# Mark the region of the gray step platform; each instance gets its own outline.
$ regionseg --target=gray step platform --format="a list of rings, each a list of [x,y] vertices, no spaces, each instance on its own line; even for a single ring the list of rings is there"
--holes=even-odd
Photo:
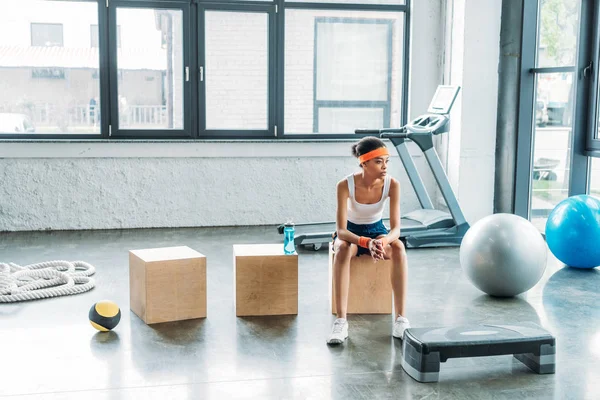
[[[411,328],[406,330],[403,339],[403,348],[402,367],[411,377],[420,382],[437,382],[439,379],[440,363],[452,358],[505,355],[510,354],[538,374],[550,374],[555,372],[555,338],[547,331],[535,323],[520,323],[512,325],[479,325],[433,328]]]

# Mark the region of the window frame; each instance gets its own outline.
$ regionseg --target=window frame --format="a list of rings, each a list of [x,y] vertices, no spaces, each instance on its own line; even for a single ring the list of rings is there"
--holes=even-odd
[[[197,104],[198,120],[198,138],[205,139],[233,139],[237,138],[268,139],[273,139],[276,133],[274,128],[276,111],[275,102],[276,80],[276,53],[277,49],[275,37],[271,32],[276,31],[276,5],[270,2],[252,2],[248,1],[224,2],[214,2],[199,2],[197,11],[198,27],[196,38],[198,44],[197,48],[198,52],[198,100]],[[205,25],[205,16],[207,12],[216,11],[267,14],[267,21],[269,34],[267,39],[268,43],[267,90],[268,101],[267,110],[267,129],[242,130],[238,129],[207,129],[206,124],[207,119],[206,102],[206,83],[204,69],[206,65],[205,43],[206,39]],[[200,67],[203,71],[200,75]]]
[[[587,125],[588,132],[586,142],[585,154],[592,157],[600,157],[600,124],[599,120],[600,116],[600,25],[600,6],[597,1],[590,5],[593,9],[589,11],[591,20],[591,32],[592,42],[590,59],[583,72],[586,76],[591,75],[590,87],[588,99],[589,103]]]
[[[591,61],[591,53],[593,24],[597,9],[590,1],[580,0],[579,35],[576,49],[575,66],[537,67],[540,0],[524,0],[520,68],[520,85],[515,190],[515,214],[527,219],[531,219],[532,187],[532,173],[534,145],[533,134],[535,127],[535,112],[536,82],[538,75],[550,73],[565,72],[573,73],[574,97],[574,109],[572,117],[572,144],[570,156],[570,165],[568,197],[587,193],[589,173],[589,158],[585,150],[586,141],[589,137],[589,126],[590,110],[594,107],[589,105],[590,97],[590,76],[584,71]]]
[[[108,23],[113,29],[108,30],[110,56],[109,81],[110,105],[110,120],[108,136],[112,138],[135,139],[157,138],[164,139],[192,138],[191,121],[191,85],[190,44],[189,35],[185,33],[190,31],[190,5],[178,2],[148,1],[110,0],[108,10]],[[117,60],[118,56],[117,39],[117,30],[113,27],[117,27],[117,8],[130,8],[162,10],[182,10],[182,26],[183,32],[182,36],[183,56],[182,65],[184,69],[180,72],[183,74],[183,129],[128,129],[119,127],[119,113],[118,90],[119,81]],[[186,79],[186,67],[188,71],[189,79]]]
[[[278,82],[277,91],[279,99],[284,99],[285,83],[285,20],[286,10],[328,10],[351,11],[386,11],[392,13],[403,13],[403,36],[401,65],[402,69],[401,82],[402,86],[401,99],[400,126],[407,124],[408,108],[409,72],[410,60],[409,54],[410,44],[411,14],[411,6],[412,0],[406,0],[405,4],[393,5],[365,4],[312,3],[306,2],[286,2],[283,10],[278,13],[280,30],[278,37],[278,63],[277,72]],[[316,140],[323,139],[327,140],[336,139],[359,139],[368,135],[360,134],[302,133],[289,133],[285,132],[284,115],[284,101],[278,101],[277,124],[281,132],[278,137],[283,139]],[[282,4],[285,0],[278,0]],[[392,42],[392,46],[398,43]]]

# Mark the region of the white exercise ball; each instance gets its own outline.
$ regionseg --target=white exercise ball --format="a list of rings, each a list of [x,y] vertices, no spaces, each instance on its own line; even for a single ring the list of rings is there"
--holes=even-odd
[[[463,239],[460,248],[460,261],[462,269],[470,280],[477,288],[490,295],[501,297],[511,297],[527,291],[537,284],[543,275],[546,267],[547,259],[547,246],[541,234],[531,222],[514,214],[499,213],[485,217],[478,221],[468,230]]]

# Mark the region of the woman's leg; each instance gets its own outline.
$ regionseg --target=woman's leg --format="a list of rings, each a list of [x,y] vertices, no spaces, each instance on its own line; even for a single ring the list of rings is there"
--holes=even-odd
[[[405,316],[405,308],[407,285],[407,276],[408,262],[404,244],[399,240],[395,240],[387,245],[385,249],[385,259],[392,259],[392,265],[390,277],[394,297],[395,319],[399,316]]]
[[[350,259],[357,254],[358,247],[356,245],[340,239],[336,237],[334,244],[334,259],[333,263],[334,285],[334,293],[336,305],[336,310],[337,318],[341,318],[346,319],[350,276]]]

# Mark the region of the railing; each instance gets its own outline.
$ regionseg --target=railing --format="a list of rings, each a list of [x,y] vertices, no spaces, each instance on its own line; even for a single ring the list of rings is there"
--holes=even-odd
[[[99,106],[89,105],[82,105],[66,106],[43,103],[41,104],[31,104],[19,106],[15,105],[5,106],[0,105],[0,113],[16,113],[28,115],[37,128],[50,127],[59,127],[65,131],[71,130],[75,127],[95,126],[99,124],[100,120],[100,110]],[[119,112],[119,118],[120,126],[125,127],[166,126],[168,122],[166,106],[160,105],[132,105],[123,107]]]
[[[153,125],[162,126],[166,126],[167,122],[166,106],[144,106],[127,106],[124,110],[120,110],[119,117],[120,126],[124,127]]]

